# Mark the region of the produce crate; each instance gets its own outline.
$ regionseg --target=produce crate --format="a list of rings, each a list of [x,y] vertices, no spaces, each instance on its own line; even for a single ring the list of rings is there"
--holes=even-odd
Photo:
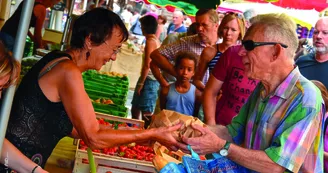
[[[115,173],[133,173],[137,172],[144,173],[151,173],[156,172],[152,163],[152,162],[140,160],[123,158],[122,157],[107,155],[106,154],[93,152],[93,154],[97,168],[97,173],[105,173],[108,171]],[[90,168],[88,162],[88,158],[87,151],[79,149],[79,144],[80,140],[78,140],[75,158],[73,173],[90,173]],[[131,125],[135,125],[139,127],[144,127],[144,122],[140,120],[129,119],[98,113],[96,113],[96,117],[111,121],[118,122],[126,123]]]
[[[122,117],[127,117],[128,113],[128,109],[124,106],[126,102],[128,93],[129,81],[128,77],[120,74],[115,73],[115,74],[103,72],[98,72],[94,70],[90,70],[83,73],[83,77],[85,89],[88,95],[92,100],[96,100],[100,98],[113,100],[114,104],[109,105],[105,104],[97,104],[93,103],[94,108],[96,112],[100,112],[102,113],[109,114]],[[114,76],[119,75],[121,76]]]
[[[94,153],[94,158],[97,165],[97,173],[106,173],[107,171],[119,170],[120,173],[129,173],[133,172],[133,173],[137,172],[142,173],[154,173],[156,172],[154,167],[152,163],[151,162],[145,163],[147,162],[143,161],[128,159],[117,157],[105,155],[99,155]],[[88,156],[86,151],[77,149],[75,157],[75,162],[74,166],[73,173],[89,173],[90,169],[89,165],[87,161]],[[107,169],[104,168],[107,167]],[[112,173],[116,173],[116,171],[115,172]]]

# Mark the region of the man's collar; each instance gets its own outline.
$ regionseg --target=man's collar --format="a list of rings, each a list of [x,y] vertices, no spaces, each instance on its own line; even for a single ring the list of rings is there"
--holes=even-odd
[[[280,97],[284,99],[287,99],[291,94],[293,90],[293,89],[297,82],[300,76],[300,72],[298,68],[299,67],[295,67],[282,83],[277,87],[273,95],[271,96],[276,96]],[[265,87],[261,88],[264,89],[264,88]]]
[[[207,46],[199,37],[197,33],[197,37],[195,41],[195,42],[200,43],[201,46],[203,47],[207,47]],[[218,41],[217,39],[216,44],[219,44],[220,42],[220,38],[218,38]]]
[[[314,57],[317,62],[322,63],[323,63],[328,61],[328,53],[326,54],[319,54],[316,52]],[[317,57],[321,56],[320,57],[320,58]]]

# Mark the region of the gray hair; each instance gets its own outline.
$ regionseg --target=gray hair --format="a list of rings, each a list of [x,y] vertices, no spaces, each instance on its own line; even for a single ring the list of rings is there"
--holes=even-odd
[[[286,44],[288,47],[285,55],[293,59],[298,46],[298,37],[296,31],[296,24],[287,14],[281,13],[269,13],[271,14],[267,14],[259,15],[257,16],[252,19],[252,25],[249,29],[249,31],[245,34],[247,35],[252,32],[258,28],[262,28],[263,30],[263,34],[265,39],[276,42]]]
[[[246,21],[248,21],[253,17],[257,15],[256,11],[253,9],[250,9],[246,10],[243,14],[243,15]]]

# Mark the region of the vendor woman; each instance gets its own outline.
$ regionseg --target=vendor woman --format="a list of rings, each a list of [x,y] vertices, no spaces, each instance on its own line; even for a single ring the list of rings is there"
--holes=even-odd
[[[51,52],[41,59],[23,78],[14,98],[12,110],[7,129],[6,138],[12,143],[24,154],[42,167],[44,167],[46,162],[59,140],[64,137],[69,135],[75,138],[81,138],[91,149],[99,149],[126,144],[133,142],[144,142],[150,140],[158,141],[162,144],[168,146],[174,146],[177,142],[170,133],[180,128],[180,124],[174,126],[155,129],[143,130],[115,130],[107,128],[98,124],[92,104],[85,90],[81,73],[87,70],[92,69],[99,70],[106,62],[116,59],[116,55],[123,42],[127,40],[128,36],[128,32],[119,16],[109,10],[100,8],[95,8],[79,17],[75,22],[73,28],[70,48],[64,52]],[[6,167],[2,166],[0,172],[5,168]]]
[[[36,46],[36,48],[44,48],[44,45],[42,41],[42,31],[43,25],[46,15],[46,10],[48,7],[52,7],[60,1],[61,0],[35,0],[35,1],[29,27],[34,27],[34,34],[33,34],[29,31],[28,30],[28,35],[32,40]],[[0,37],[4,42],[7,48],[11,51],[13,51],[13,48],[17,32],[20,19],[23,7],[23,3],[27,1],[22,1],[20,5],[18,7],[13,15],[7,20],[2,28],[0,33]]]

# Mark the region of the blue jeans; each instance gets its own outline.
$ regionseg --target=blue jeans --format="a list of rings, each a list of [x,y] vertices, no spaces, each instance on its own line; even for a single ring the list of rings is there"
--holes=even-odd
[[[158,96],[159,82],[156,80],[152,80],[148,78],[147,78],[144,83],[143,90],[142,88],[141,92],[139,96],[137,92],[138,83],[137,85],[134,94],[132,102],[132,105],[136,107],[143,112],[153,112],[155,107],[157,98]]]

